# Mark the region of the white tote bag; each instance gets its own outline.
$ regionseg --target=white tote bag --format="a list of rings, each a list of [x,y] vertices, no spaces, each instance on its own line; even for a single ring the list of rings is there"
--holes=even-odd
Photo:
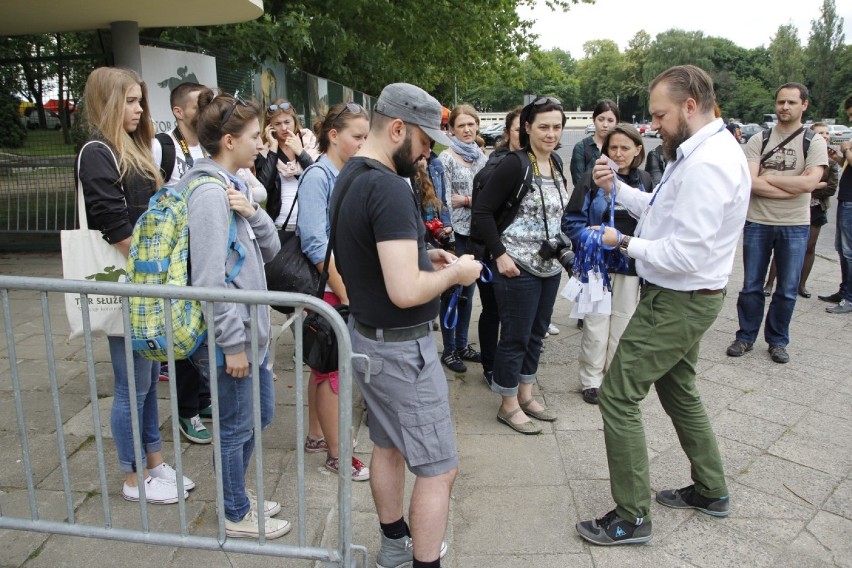
[[[105,241],[99,230],[90,230],[88,226],[82,184],[79,177],[80,157],[87,146],[102,142],[90,141],[79,152],[77,166],[77,207],[79,219],[79,230],[61,230],[61,243],[63,266],[63,278],[76,280],[124,282],[127,259],[118,249]],[[124,336],[121,296],[88,295],[88,308],[92,335]],[[71,338],[81,337],[83,333],[83,318],[80,294],[65,294],[65,306],[71,332]]]

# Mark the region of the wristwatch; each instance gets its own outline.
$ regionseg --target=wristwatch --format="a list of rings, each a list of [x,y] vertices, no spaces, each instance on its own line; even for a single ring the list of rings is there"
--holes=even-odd
[[[632,237],[628,235],[623,235],[618,245],[620,252],[626,256],[628,255],[628,249],[629,243]]]

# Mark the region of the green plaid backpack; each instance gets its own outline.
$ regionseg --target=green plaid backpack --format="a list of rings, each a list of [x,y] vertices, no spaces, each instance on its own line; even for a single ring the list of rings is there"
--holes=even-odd
[[[199,176],[184,184],[163,187],[150,199],[148,208],[138,220],[133,230],[127,266],[127,281],[136,284],[163,284],[181,286],[191,286],[189,262],[189,228],[187,202],[192,191],[201,184],[213,182],[226,189],[222,180],[211,176]],[[187,359],[205,340],[207,332],[200,301],[195,300],[129,297],[132,348],[145,358],[163,362],[168,360],[167,348],[166,301],[170,303],[174,360]],[[229,283],[239,274],[246,252],[236,240],[236,220],[232,211],[229,226],[228,251],[239,255],[239,259],[225,281]]]

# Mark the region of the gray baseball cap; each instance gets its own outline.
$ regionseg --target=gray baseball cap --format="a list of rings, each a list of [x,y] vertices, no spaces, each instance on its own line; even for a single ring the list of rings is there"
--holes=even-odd
[[[373,110],[378,113],[391,118],[396,118],[419,127],[434,141],[448,147],[452,144],[450,140],[440,129],[442,114],[442,107],[438,101],[422,89],[414,85],[405,83],[395,83],[386,86],[382,91]]]

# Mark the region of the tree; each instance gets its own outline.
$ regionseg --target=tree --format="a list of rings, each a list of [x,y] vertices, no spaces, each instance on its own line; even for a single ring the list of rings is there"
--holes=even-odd
[[[446,101],[451,100],[454,88],[465,91],[491,78],[506,74],[536,49],[536,36],[531,33],[532,22],[520,19],[517,10],[518,6],[533,5],[536,0],[484,0],[462,3],[440,0],[425,3],[413,0],[363,2],[359,0],[264,0],[264,17],[252,22],[207,28],[201,30],[182,28],[157,31],[158,36],[208,48],[227,46],[239,65],[251,68],[268,59],[287,62],[307,72],[334,80],[365,92],[376,94],[389,82],[404,81],[415,83]],[[563,10],[583,0],[547,0],[550,9]]]
[[[811,116],[818,117],[832,116],[842,94],[832,93],[831,86],[837,58],[844,41],[843,26],[843,18],[838,17],[834,0],[823,0],[820,17],[811,21],[811,30],[806,51],[806,77],[811,93],[811,100],[810,104]]]
[[[584,43],[584,58],[577,63],[577,79],[580,85],[580,99],[583,107],[587,109],[594,107],[597,102],[602,99],[610,99],[618,101],[620,98],[624,73],[624,58],[615,42],[611,40],[594,40]]]
[[[770,59],[770,66],[767,79],[771,85],[778,86],[790,82],[802,82],[804,75],[804,52],[801,45],[796,27],[791,23],[779,27],[768,48]]]
[[[845,45],[839,50],[835,72],[832,81],[831,93],[837,97],[837,103],[835,109],[835,114],[826,114],[827,118],[833,116],[837,118],[839,124],[848,123],[848,118],[843,105],[846,98],[852,95],[852,45]]]
[[[643,74],[645,65],[651,45],[651,36],[644,30],[640,30],[631,39],[624,54],[623,80],[622,89],[624,93],[622,106],[625,116],[635,114],[644,117],[648,99],[647,84]]]
[[[710,73],[715,69],[712,62],[713,46],[700,31],[689,32],[677,29],[671,29],[656,36],[656,38],[649,51],[644,70],[645,79],[649,82],[664,70],[676,65],[691,64],[699,67]]]

